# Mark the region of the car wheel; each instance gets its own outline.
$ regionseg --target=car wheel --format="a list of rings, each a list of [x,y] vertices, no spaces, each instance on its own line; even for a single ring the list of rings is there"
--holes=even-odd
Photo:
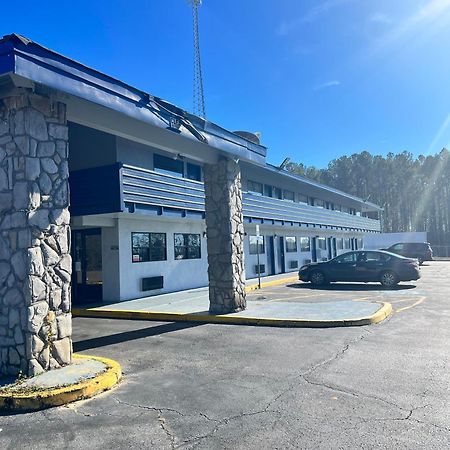
[[[317,286],[321,286],[326,284],[326,279],[324,274],[320,271],[316,271],[313,271],[310,276],[310,281],[312,285]]]
[[[424,259],[421,257],[416,258],[418,259],[419,266],[420,264],[421,266],[424,262]]]
[[[394,272],[390,271],[386,271],[381,274],[381,278],[380,280],[381,284],[385,287],[393,287],[398,284],[399,281],[397,276]]]

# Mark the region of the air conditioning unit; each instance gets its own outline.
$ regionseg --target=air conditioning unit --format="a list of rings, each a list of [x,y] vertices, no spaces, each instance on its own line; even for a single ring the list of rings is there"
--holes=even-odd
[[[152,290],[161,289],[163,288],[163,283],[164,277],[162,276],[153,276],[155,277],[150,277],[142,278],[141,289],[143,291],[148,291]]]
[[[298,261],[296,260],[291,260],[290,263],[290,267],[291,269],[295,269],[298,268]]]
[[[259,272],[260,274],[265,273],[265,266],[264,264],[260,264],[259,267]],[[254,270],[255,270],[255,274],[258,274],[258,265],[255,265]]]

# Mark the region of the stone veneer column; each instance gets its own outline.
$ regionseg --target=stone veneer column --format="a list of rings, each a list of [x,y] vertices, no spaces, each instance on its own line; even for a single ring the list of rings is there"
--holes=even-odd
[[[223,158],[216,164],[208,164],[204,166],[205,203],[206,211],[208,262],[210,313],[226,313],[239,311],[246,308],[245,279],[243,240],[244,235],[241,182],[239,165],[234,161]]]
[[[0,375],[16,375],[20,373],[30,376],[71,363],[72,354],[71,331],[71,304],[70,291],[71,271],[69,214],[68,157],[68,133],[65,104],[21,90],[15,95],[0,99],[0,363]]]

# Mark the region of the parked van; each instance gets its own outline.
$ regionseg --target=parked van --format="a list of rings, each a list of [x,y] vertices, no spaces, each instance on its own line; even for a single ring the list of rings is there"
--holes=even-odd
[[[381,249],[389,252],[394,253],[407,257],[414,258],[418,259],[420,265],[422,265],[424,261],[431,261],[433,258],[433,252],[431,248],[429,243],[397,243],[387,248]]]

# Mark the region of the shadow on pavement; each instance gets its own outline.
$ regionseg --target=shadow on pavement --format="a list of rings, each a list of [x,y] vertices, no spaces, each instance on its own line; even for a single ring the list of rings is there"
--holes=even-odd
[[[342,291],[397,291],[413,289],[417,285],[405,284],[400,284],[392,288],[386,288],[379,284],[351,283],[332,283],[324,286],[316,287],[311,284],[307,283],[299,283],[295,284],[290,284],[286,286],[290,288],[310,290]]]
[[[161,325],[153,326],[147,328],[123,332],[110,335],[87,339],[73,342],[73,348],[74,352],[79,352],[87,350],[130,341],[163,334],[185,329],[199,326],[204,324],[200,323],[184,322],[178,322],[174,323],[170,323]]]

